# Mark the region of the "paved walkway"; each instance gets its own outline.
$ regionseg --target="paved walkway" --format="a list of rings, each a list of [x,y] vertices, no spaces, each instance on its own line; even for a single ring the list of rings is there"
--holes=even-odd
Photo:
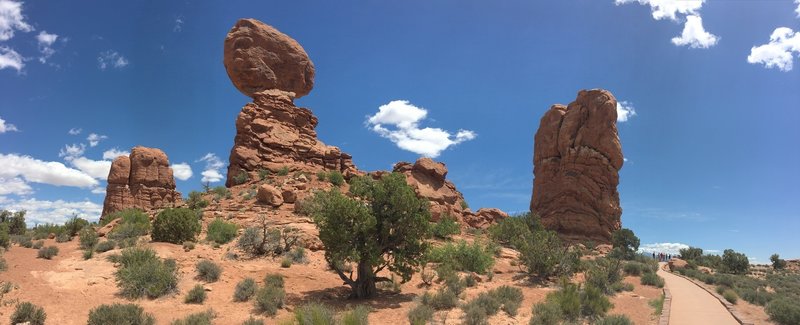
[[[711,324],[718,325],[737,325],[739,324],[721,303],[713,296],[703,289],[691,282],[683,278],[665,271],[660,268],[657,273],[665,279],[666,285],[672,296],[669,324],[674,325],[694,325],[692,324],[705,325]]]

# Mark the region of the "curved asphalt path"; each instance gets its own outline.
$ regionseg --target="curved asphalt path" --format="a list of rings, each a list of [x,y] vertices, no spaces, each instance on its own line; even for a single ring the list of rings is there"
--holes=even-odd
[[[674,325],[707,325],[711,324],[718,325],[740,325],[722,304],[719,300],[703,289],[686,279],[665,271],[660,267],[657,274],[665,279],[666,286],[672,295],[669,324]]]

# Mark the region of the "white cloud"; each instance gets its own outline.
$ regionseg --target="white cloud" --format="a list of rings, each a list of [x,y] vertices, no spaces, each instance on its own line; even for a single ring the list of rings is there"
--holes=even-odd
[[[26,210],[26,222],[30,227],[36,224],[53,223],[62,223],[66,221],[74,215],[92,221],[98,220],[102,210],[102,205],[87,200],[75,202],[71,202],[62,200],[51,201],[32,199],[13,201],[7,204],[4,204],[4,208],[13,211]]]
[[[100,53],[97,59],[98,61],[98,66],[101,70],[105,70],[110,67],[117,68],[123,68],[129,64],[129,60],[119,53],[112,50],[108,50]]]
[[[38,46],[39,50],[42,55],[38,58],[41,63],[46,63],[47,59],[55,53],[55,51],[52,47],[52,45],[57,39],[59,35],[47,33],[46,31],[41,31],[37,36]]]
[[[681,243],[653,243],[649,244],[641,245],[638,250],[641,253],[651,253],[655,252],[656,254],[661,253],[669,254],[674,255],[679,254],[679,250],[689,248],[689,245]]]
[[[96,194],[102,194],[102,195],[106,194],[106,189],[101,187],[96,187],[91,190],[91,193]]]
[[[630,118],[637,115],[633,104],[626,101],[617,102],[616,111],[617,109],[617,122],[626,122]]]
[[[477,136],[475,132],[468,130],[459,130],[454,136],[447,131],[437,128],[420,128],[418,124],[427,117],[427,110],[413,105],[407,100],[396,100],[379,107],[379,111],[367,119],[367,123],[373,131],[395,143],[399,148],[419,154],[423,156],[435,158],[444,150],[453,145],[473,139]],[[394,126],[392,130],[383,125]]]
[[[83,155],[86,147],[85,144],[74,144],[72,145],[67,145],[62,149],[61,149],[59,153],[59,157],[63,157],[65,160],[70,161],[74,159]]]
[[[6,178],[0,178],[0,196],[10,194],[20,195],[24,195],[31,194],[33,191],[31,187],[22,179],[18,177]]]
[[[7,68],[12,68],[16,69],[18,73],[22,70],[25,65],[24,62],[24,58],[18,53],[12,49],[8,47],[4,46],[0,46],[0,70]]]
[[[82,129],[80,128],[71,128],[68,132],[68,134],[73,135],[77,135],[81,133],[82,131]]]
[[[29,32],[35,29],[25,22],[25,18],[22,13],[22,2],[18,2],[9,0],[0,0],[0,41],[6,41],[13,38],[15,30],[18,30],[24,32]]]
[[[99,184],[95,179],[81,171],[70,168],[59,162],[47,162],[36,159],[29,156],[22,156],[15,154],[4,154],[0,153],[0,169],[0,178],[7,178],[22,177],[28,182],[33,182],[61,186],[69,186],[85,188],[95,187]]]
[[[793,69],[793,60],[795,55],[800,56],[800,32],[794,32],[791,28],[783,27],[775,29],[770,37],[769,43],[752,47],[750,55],[747,57],[747,61],[752,64],[763,64],[768,68],[776,68],[785,72]]]
[[[184,23],[183,16],[180,16],[175,19],[173,31],[176,32],[181,32],[182,30],[182,26]]]
[[[224,177],[220,171],[225,165],[214,153],[208,153],[195,162],[205,162],[206,164],[205,170],[201,173],[202,177],[201,181],[204,182],[215,183],[221,181]]]
[[[113,149],[106,150],[103,154],[103,159],[106,160],[113,160],[120,156],[129,156],[131,152],[125,151],[123,151],[116,148],[111,148]]]
[[[800,17],[800,0],[797,0],[794,2],[798,4],[798,6],[795,11],[796,11],[797,15],[797,17]]]
[[[692,48],[708,48],[715,45],[718,42],[719,38],[705,30],[702,24],[702,18],[697,15],[688,15],[686,19],[685,25],[681,35],[676,37],[672,38],[672,43],[678,46],[688,45]]]
[[[619,5],[636,2],[642,5],[649,5],[651,8],[651,12],[654,19],[659,20],[666,18],[674,21],[678,21],[678,14],[689,15],[696,15],[701,8],[705,0],[615,0],[615,4]]]
[[[177,180],[185,181],[192,177],[193,173],[191,168],[189,164],[185,163],[180,163],[171,165],[173,172],[174,178],[179,179]]]
[[[92,133],[87,137],[87,141],[89,141],[89,143],[90,147],[94,147],[98,145],[100,141],[101,141],[108,138],[108,137],[104,135],[100,135],[93,133]]]
[[[109,174],[112,162],[107,160],[92,160],[85,157],[76,157],[69,162],[75,167],[86,174],[96,179],[106,180]]]
[[[6,122],[4,119],[0,118],[0,134],[7,132],[19,131],[15,125],[8,123],[10,124],[6,124]]]

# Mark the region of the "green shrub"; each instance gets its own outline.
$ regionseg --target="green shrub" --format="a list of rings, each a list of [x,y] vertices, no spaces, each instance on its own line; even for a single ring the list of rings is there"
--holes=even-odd
[[[80,248],[84,250],[89,250],[93,249],[98,242],[99,238],[95,230],[91,227],[86,227],[79,231],[79,238]]]
[[[257,286],[255,280],[251,278],[245,278],[236,285],[234,293],[234,301],[241,302],[249,300],[256,292]]]
[[[518,288],[503,285],[489,292],[502,306],[502,310],[506,312],[509,316],[516,316],[518,310],[522,302],[523,298],[522,290]]]
[[[95,247],[95,251],[99,253],[100,253],[112,250],[116,247],[116,242],[112,240],[107,240],[97,244]]]
[[[693,247],[689,247],[687,248],[683,248],[679,250],[679,255],[680,253],[681,258],[687,261],[694,261],[698,259],[703,255],[703,251],[701,248]]]
[[[623,228],[615,231],[612,235],[612,247],[616,249],[621,253],[621,257],[627,260],[633,259],[640,244],[640,240],[634,233],[631,229]]]
[[[8,235],[21,235],[26,232],[26,228],[25,217],[26,211],[24,210],[13,212],[6,210],[2,210],[0,213],[0,223],[6,224],[8,227]]]
[[[204,281],[209,282],[216,282],[219,278],[222,271],[221,267],[209,260],[202,260],[196,264],[196,269],[198,274],[198,278]]]
[[[306,253],[305,248],[300,246],[298,246],[293,249],[287,253],[287,257],[293,261],[291,262],[304,264],[308,262],[308,261]]]
[[[643,273],[647,272],[647,270],[649,270],[646,265],[643,264],[638,262],[628,262],[623,265],[623,270],[626,275],[633,276],[639,276]]]
[[[189,209],[196,210],[201,210],[208,206],[209,202],[203,198],[203,193],[195,191],[191,191],[186,202]]]
[[[736,304],[738,299],[736,292],[730,289],[727,289],[723,291],[722,295],[726,300],[732,304]]]
[[[132,299],[139,298],[145,296],[149,298],[156,298],[172,292],[176,290],[178,281],[176,272],[176,268],[174,260],[160,260],[152,249],[146,248],[133,247],[124,249],[121,255],[115,259],[122,265],[115,273],[116,282],[121,291],[122,296]]]
[[[614,287],[622,280],[622,276],[620,270],[622,262],[620,260],[612,258],[601,258],[596,260],[595,259],[595,264],[589,268],[586,278],[586,282],[587,286],[591,286],[598,289],[605,294],[612,294],[615,292]]]
[[[745,254],[736,252],[731,249],[727,249],[723,251],[722,262],[722,271],[727,272],[725,273],[739,274],[743,275],[747,273],[749,269],[749,260]]]
[[[251,317],[244,321],[241,325],[265,325],[264,321],[259,319],[256,319],[251,316]]]
[[[594,324],[597,325],[633,325],[633,323],[627,316],[623,315],[609,315],[599,320]]]
[[[224,186],[216,186],[210,191],[213,193],[216,200],[219,200],[223,198],[229,198],[231,197],[231,193],[229,189]]]
[[[341,172],[335,170],[328,173],[328,181],[335,186],[340,186],[344,184],[344,178]]]
[[[794,299],[786,297],[773,300],[767,304],[765,309],[771,320],[781,325],[800,324],[800,307]]]
[[[663,288],[665,283],[663,278],[659,276],[655,273],[647,273],[641,276],[640,283],[643,285],[647,285],[654,286],[659,288]]]
[[[284,257],[281,261],[280,266],[283,268],[290,268],[292,264],[292,260],[290,258],[286,257]]]
[[[654,314],[658,316],[662,315],[663,306],[665,297],[663,293],[657,298],[653,299],[648,302],[649,305],[654,308]]]
[[[80,231],[91,224],[86,220],[81,218],[74,216],[64,223],[64,227],[67,234],[71,237],[78,235]]]
[[[11,237],[8,230],[8,225],[4,223],[0,223],[0,247],[7,249],[10,247],[11,243]],[[29,238],[26,242],[30,242]]]
[[[471,309],[482,309],[483,313],[482,314],[487,316],[496,314],[499,310],[502,305],[494,296],[488,292],[481,292],[478,296],[471,300],[466,303],[463,307],[464,311],[467,312]]]
[[[158,214],[153,223],[153,228],[152,235],[153,241],[166,242],[177,244],[183,243],[185,241],[194,240],[195,236],[200,232],[201,226],[196,214],[192,210],[184,208],[167,208]]]
[[[63,243],[71,241],[72,238],[66,233],[61,233],[56,235],[55,239],[57,243]]]
[[[787,264],[786,260],[780,258],[779,254],[775,254],[771,255],[770,260],[772,263],[773,269],[778,270],[783,269],[785,268]]]
[[[263,181],[268,178],[271,173],[268,169],[260,168],[258,171],[258,175],[260,180]]]
[[[244,184],[249,181],[249,175],[246,171],[241,171],[233,177],[233,182],[235,185],[239,185]]]
[[[285,300],[284,281],[282,276],[278,274],[270,274],[265,277],[265,286],[257,291],[255,297],[255,305],[257,310],[270,316],[274,316],[279,308],[282,308]]]
[[[212,310],[208,310],[208,311],[191,314],[186,317],[182,319],[177,319],[170,323],[172,325],[212,325],[212,320],[216,317]]]
[[[284,278],[281,274],[273,273],[269,274],[267,274],[264,279],[265,286],[270,286],[283,288],[285,283]]]
[[[114,228],[108,236],[109,239],[120,241],[130,238],[137,238],[150,232],[151,227],[149,215],[137,209],[128,209],[118,217],[121,219],[118,225],[114,227]]]
[[[31,325],[45,325],[46,315],[44,309],[29,302],[23,302],[17,304],[13,314],[11,316],[11,324],[26,323],[26,322]]]
[[[590,286],[586,286],[581,293],[581,314],[588,317],[603,317],[606,313],[613,305],[600,289]]]
[[[529,322],[529,325],[551,325],[560,324],[564,317],[561,307],[557,304],[552,302],[542,302],[534,305],[532,311],[532,316]]]
[[[113,324],[136,325],[155,325],[155,320],[153,315],[144,312],[143,308],[135,304],[123,304],[115,303],[111,305],[101,305],[92,309],[89,313],[88,321],[87,325],[108,325]]]
[[[197,284],[188,292],[184,300],[185,303],[194,304],[201,304],[205,301],[206,297],[206,293],[204,288],[201,284]]]
[[[493,251],[489,246],[476,241],[471,244],[467,244],[463,239],[457,244],[449,243],[432,249],[429,254],[430,259],[432,262],[452,264],[454,270],[474,272],[481,274],[485,274],[494,265],[494,256]]]
[[[630,283],[622,282],[616,282],[618,283],[611,284],[610,288],[612,292],[633,291],[634,289],[634,285]]]
[[[439,289],[436,293],[432,294],[426,292],[421,298],[421,303],[431,307],[436,310],[442,310],[451,309],[457,306],[458,300],[457,294],[449,288],[445,287]]]
[[[1,255],[0,257],[0,272],[5,272],[8,268],[7,262]],[[8,283],[7,281],[6,283]]]
[[[561,313],[566,320],[576,320],[581,314],[581,297],[578,286],[570,283],[562,282],[562,288],[557,291],[549,293],[546,297],[547,303],[552,303],[559,307]]]
[[[277,171],[277,175],[280,176],[286,176],[289,174],[289,170],[290,171],[288,166],[283,166]]]
[[[407,316],[409,321],[411,325],[424,325],[428,323],[433,317],[435,310],[431,307],[425,304],[419,303],[413,308],[408,312]]]
[[[207,240],[213,241],[220,244],[224,244],[229,242],[236,237],[237,233],[237,228],[236,224],[226,222],[220,218],[216,218],[215,220],[211,222],[208,226],[207,235]]]
[[[320,181],[326,181],[327,179],[327,173],[324,171],[318,171],[316,175],[317,175],[317,179]]]
[[[51,246],[47,247],[40,248],[37,255],[38,258],[42,258],[50,260],[51,259],[55,256],[57,256],[59,251],[58,247],[54,246]]]
[[[476,304],[472,304],[468,303],[463,307],[464,313],[464,320],[463,324],[470,325],[487,325],[489,316],[486,310],[480,306]]]
[[[503,219],[489,227],[488,230],[489,235],[492,240],[506,246],[514,247],[515,242],[524,242],[528,241],[533,237],[533,233],[544,229],[538,218],[533,216],[529,213],[524,213],[526,214]]]
[[[368,318],[370,308],[364,305],[359,305],[351,310],[344,312],[341,316],[340,324],[344,325],[369,325]]]
[[[328,306],[324,304],[316,302],[311,302],[301,306],[294,311],[295,320],[301,325],[333,324],[336,324],[335,319],[335,312]]]
[[[564,246],[555,231],[540,230],[532,233],[531,237],[526,240],[516,240],[514,245],[520,253],[520,263],[525,266],[525,270],[529,276],[545,279],[554,276],[569,276],[574,273],[579,263],[579,253]]]
[[[39,240],[35,242],[30,246],[26,248],[40,249],[44,246],[44,242],[43,240]],[[30,243],[30,241],[27,242]]]
[[[449,215],[444,215],[431,229],[432,233],[434,237],[442,239],[450,239],[454,235],[460,234],[461,230],[460,225],[455,218]]]
[[[88,260],[92,258],[94,253],[94,250],[90,249],[83,251],[83,256],[84,260]]]

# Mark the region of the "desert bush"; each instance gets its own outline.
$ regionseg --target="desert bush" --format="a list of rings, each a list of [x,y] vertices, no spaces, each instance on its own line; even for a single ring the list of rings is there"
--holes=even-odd
[[[215,186],[211,191],[217,201],[223,198],[229,198],[231,197],[231,193],[229,189],[224,186]]]
[[[274,273],[270,273],[272,274],[267,274],[264,279],[265,286],[270,286],[283,288],[285,283],[284,277],[280,274]]]
[[[526,240],[516,240],[514,245],[520,253],[520,262],[524,267],[529,276],[536,277],[543,279],[553,276],[569,276],[574,273],[579,264],[579,253],[564,246],[556,233],[552,231],[545,230],[541,230],[532,233],[531,237]]]
[[[469,304],[469,303],[463,306],[464,315],[464,319],[463,324],[470,325],[488,325],[488,315],[486,310],[480,306],[476,304]]]
[[[251,316],[250,317],[241,324],[242,325],[265,325],[264,321],[259,319],[256,319]]]
[[[116,219],[123,219],[119,222],[129,221],[127,222],[136,221],[141,222],[141,220],[145,220],[149,224],[149,219],[148,215],[141,210],[136,208],[131,208],[109,214],[100,220],[100,225],[102,226],[106,225],[112,221]]]
[[[407,315],[410,325],[424,325],[428,323],[433,317],[435,310],[431,307],[422,303],[418,303],[415,307],[410,310]]]
[[[38,258],[42,258],[50,260],[51,259],[55,256],[57,256],[59,251],[58,247],[54,246],[51,246],[47,247],[40,248],[37,255]]]
[[[632,230],[625,228],[617,230],[612,234],[612,247],[619,250],[623,259],[629,260],[633,259],[640,244],[640,239],[636,236]]]
[[[693,247],[690,246],[689,248],[683,248],[679,250],[679,254],[681,258],[687,261],[695,261],[700,258],[703,254],[703,250],[701,248]]]
[[[81,230],[90,225],[90,223],[86,220],[81,218],[74,216],[64,223],[64,227],[67,234],[71,237],[78,235]]]
[[[234,301],[241,302],[249,300],[255,294],[257,287],[254,279],[250,278],[245,278],[236,285],[234,293]]]
[[[330,183],[335,186],[339,186],[343,185],[345,181],[343,176],[341,172],[335,170],[328,173],[328,177],[327,178]]]
[[[283,166],[277,171],[277,175],[280,176],[286,176],[288,175],[290,171],[288,166]]]
[[[722,262],[722,271],[727,273],[738,274],[747,274],[749,267],[749,261],[746,255],[742,253],[738,253],[731,249],[727,249],[723,251]]]
[[[369,325],[368,318],[370,308],[364,305],[359,305],[354,308],[343,313],[340,318],[340,323],[343,325]]]
[[[657,298],[653,299],[648,302],[649,305],[654,308],[654,314],[658,316],[662,315],[663,306],[665,297],[663,293]]]
[[[11,324],[26,323],[30,325],[44,325],[46,318],[46,314],[43,308],[35,305],[29,302],[23,302],[17,304],[13,313],[11,316]]]
[[[431,229],[432,234],[434,237],[447,240],[453,236],[461,233],[460,225],[455,218],[449,215],[444,215],[439,221],[435,223]]]
[[[92,258],[94,253],[94,251],[93,249],[83,250],[83,255],[84,260],[88,260]]]
[[[244,184],[249,181],[249,177],[250,178],[248,173],[244,171],[241,171],[233,177],[233,182],[235,185],[239,185]]]
[[[161,260],[152,249],[146,248],[133,247],[124,249],[121,254],[116,260],[121,264],[120,268],[115,273],[116,282],[121,291],[121,295],[130,299],[135,299],[145,296],[149,298],[156,298],[172,292],[177,288],[177,280],[176,268],[174,260]]]
[[[722,295],[726,300],[732,304],[736,304],[738,299],[738,297],[735,291],[731,289],[727,289],[723,291]]]
[[[626,275],[633,276],[640,276],[641,274],[649,271],[649,268],[645,265],[641,263],[637,262],[626,262],[623,266],[623,271]]]
[[[292,264],[292,260],[290,258],[286,257],[284,257],[281,261],[280,266],[283,268],[290,268]]]
[[[643,285],[647,285],[654,286],[659,288],[663,288],[664,286],[664,279],[656,274],[657,273],[647,273],[641,276],[640,283]]]
[[[8,269],[8,265],[6,260],[1,256],[0,257],[0,272],[4,272]],[[0,291],[2,291],[1,289]]]
[[[482,292],[475,298],[467,302],[462,308],[465,314],[465,324],[485,324],[488,317],[497,313],[501,306],[501,303],[492,295],[487,292]]]
[[[11,241],[11,237],[9,233],[8,225],[4,223],[0,223],[0,247],[7,249],[10,247]],[[26,241],[30,242],[30,239]]]
[[[152,237],[153,241],[166,242],[177,244],[183,243],[185,241],[194,240],[195,236],[200,232],[201,226],[196,214],[192,210],[184,208],[167,208],[158,214],[153,223]]]
[[[603,317],[606,313],[613,305],[600,289],[592,286],[587,286],[583,288],[580,296],[581,300],[581,312],[583,316],[590,317]]]
[[[261,168],[258,171],[258,176],[261,181],[263,181],[268,178],[271,174],[271,171],[267,169]]]
[[[503,285],[489,292],[496,300],[500,302],[502,306],[501,309],[511,316],[516,316],[518,310],[522,302],[523,298],[522,290],[521,289],[505,285]]]
[[[198,274],[198,278],[204,281],[209,282],[216,282],[219,278],[222,271],[221,267],[209,260],[200,260],[196,265],[196,269]]]
[[[515,242],[524,242],[528,241],[533,237],[533,233],[544,229],[537,217],[529,213],[524,214],[503,219],[488,228],[488,232],[491,239],[505,246],[515,247]]]
[[[308,262],[308,261],[305,248],[301,246],[297,246],[290,251],[286,254],[288,258],[290,258],[292,262],[304,264]]]
[[[620,260],[612,258],[600,258],[595,261],[593,266],[589,268],[586,277],[586,286],[591,286],[598,289],[605,294],[614,294],[614,287],[623,279],[620,270],[622,262]]]
[[[120,241],[131,238],[136,239],[141,236],[145,235],[150,232],[151,226],[149,216],[145,213],[137,209],[129,209],[119,217],[121,220],[118,225],[114,227],[114,228],[108,236],[109,239]]]
[[[2,210],[0,213],[0,223],[6,224],[8,227],[8,235],[21,235],[25,233],[27,229],[26,228],[25,218],[26,210],[21,210],[16,212],[12,212],[7,210]]]
[[[266,283],[264,287],[259,289],[256,293],[255,298],[255,305],[257,310],[262,313],[273,316],[277,313],[278,309],[283,307],[285,296],[285,292],[283,286],[271,285],[270,283]]]
[[[43,240],[39,240],[35,242],[29,247],[26,248],[40,249],[44,246],[44,242]],[[30,242],[31,241],[27,242],[30,243]],[[27,243],[26,244],[27,246]]]
[[[630,283],[622,282],[618,282],[610,285],[612,286],[610,286],[612,292],[633,291],[634,289],[634,285]]]
[[[552,302],[542,302],[534,305],[532,309],[532,316],[529,322],[529,325],[551,325],[560,324],[564,317],[561,307],[557,304]]]
[[[91,227],[86,227],[79,231],[79,244],[81,249],[85,250],[89,250],[93,249],[98,242],[99,238],[95,230]]]
[[[303,305],[296,309],[295,308],[294,314],[296,322],[301,325],[333,324],[336,324],[335,313],[332,308],[324,304],[316,302],[312,302]]]
[[[623,315],[609,315],[600,319],[593,324],[597,325],[633,325],[633,323],[627,316]]]
[[[229,242],[236,237],[237,233],[237,228],[236,224],[225,222],[222,218],[217,218],[208,225],[207,234],[207,240],[213,241],[220,244],[224,244]]]
[[[212,321],[215,317],[214,311],[210,310],[206,310],[208,311],[191,314],[186,317],[182,319],[177,319],[170,323],[170,325],[212,325]]]
[[[184,299],[184,302],[190,304],[201,304],[205,301],[206,297],[206,293],[204,288],[201,284],[197,284],[188,292]]]
[[[203,193],[195,191],[191,191],[186,202],[189,209],[196,210],[201,210],[208,206],[209,202],[203,198]]]
[[[556,305],[560,310],[560,314],[562,314],[565,319],[575,321],[581,314],[581,297],[578,286],[562,280],[562,288],[557,291],[549,293],[546,297],[546,302]]]
[[[322,181],[326,181],[327,179],[327,173],[324,171],[319,171],[316,173],[317,179],[317,180]]]
[[[786,267],[787,263],[785,260],[780,258],[779,254],[775,254],[771,255],[770,260],[772,263],[773,269],[778,270],[783,269]]]
[[[277,228],[270,228],[265,217],[259,217],[260,226],[246,228],[244,232],[239,238],[237,242],[237,247],[248,254],[255,256],[270,254],[275,256],[280,255],[291,250],[296,245],[299,240],[299,234],[296,228],[289,227]]]
[[[143,308],[135,304],[122,304],[116,303],[111,305],[101,305],[92,309],[89,313],[87,325],[108,325],[113,324],[136,325],[155,325],[155,320],[153,315],[144,312]]]
[[[107,240],[97,244],[95,247],[95,251],[99,253],[100,253],[112,250],[116,247],[116,242],[112,240]]]
[[[770,301],[767,305],[765,309],[771,320],[781,325],[800,324],[800,306],[795,302],[797,301],[790,298],[781,298]]]
[[[424,269],[420,272],[422,282],[426,285],[430,286],[431,285],[436,274],[434,271],[427,269],[422,268]]]
[[[427,292],[421,297],[420,302],[425,305],[429,306],[436,310],[442,310],[451,309],[457,306],[458,302],[458,298],[456,293],[449,288],[443,287],[438,290],[432,294]]]
[[[458,244],[448,243],[430,250],[429,255],[430,261],[434,262],[451,264],[455,270],[474,272],[481,274],[485,274],[494,265],[494,254],[490,246],[476,241],[471,244],[467,244],[463,239]]]
[[[72,237],[71,237],[66,233],[65,232],[56,235],[55,239],[57,243],[63,243],[71,241]]]

